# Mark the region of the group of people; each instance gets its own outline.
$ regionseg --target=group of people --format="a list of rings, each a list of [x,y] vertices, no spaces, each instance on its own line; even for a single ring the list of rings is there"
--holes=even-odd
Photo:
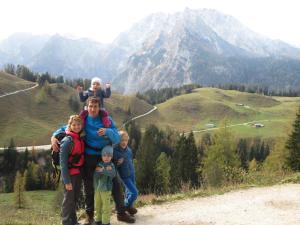
[[[135,174],[132,151],[128,145],[129,137],[126,131],[118,131],[115,123],[104,108],[103,99],[110,97],[111,93],[109,84],[107,84],[105,90],[101,90],[101,80],[93,77],[90,89],[84,92],[82,87],[77,88],[81,101],[86,101],[86,108],[78,115],[71,115],[67,125],[60,128],[54,132],[51,138],[52,147],[54,151],[59,151],[63,188],[64,186],[64,194],[61,211],[62,225],[74,225],[78,224],[76,212],[82,181],[83,180],[85,204],[86,218],[83,224],[100,225],[106,225],[110,224],[111,209],[111,195],[115,203],[118,220],[130,223],[136,222],[134,216],[137,212],[134,203],[138,196],[138,192],[135,181]],[[64,132],[66,135],[60,143],[56,136]],[[124,198],[123,187],[125,188],[125,196]]]

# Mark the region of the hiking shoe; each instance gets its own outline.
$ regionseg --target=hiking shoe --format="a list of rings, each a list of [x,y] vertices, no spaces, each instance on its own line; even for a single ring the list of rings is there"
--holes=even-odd
[[[121,213],[117,214],[117,219],[120,221],[128,223],[133,223],[135,222],[135,218],[129,215],[125,212],[123,213]]]
[[[92,225],[94,221],[93,214],[87,214],[87,216],[83,222],[83,225]]]
[[[136,208],[132,207],[127,207],[126,210],[130,215],[133,215],[137,213],[138,211]]]
[[[101,221],[97,221],[99,222],[94,221],[93,225],[105,225],[101,223],[103,222]]]

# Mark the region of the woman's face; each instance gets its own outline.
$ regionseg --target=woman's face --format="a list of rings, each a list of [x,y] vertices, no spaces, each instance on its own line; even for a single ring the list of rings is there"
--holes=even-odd
[[[82,129],[82,123],[81,123],[77,121],[73,121],[70,125],[70,130],[75,133],[79,133]]]

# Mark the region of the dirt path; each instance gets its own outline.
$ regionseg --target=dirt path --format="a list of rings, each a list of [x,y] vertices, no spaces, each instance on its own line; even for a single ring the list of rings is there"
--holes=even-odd
[[[32,87],[24,89],[20,90],[19,90],[12,92],[1,95],[0,94],[0,98],[16,94],[18,93],[27,91],[35,88],[38,87],[38,84],[36,84]]]
[[[246,190],[235,191],[222,195],[217,195],[209,197],[178,201],[161,205],[148,206],[140,208],[137,216],[135,225],[300,225],[300,184],[289,184],[270,187],[258,188],[253,188]],[[117,222],[115,216],[112,216],[112,224],[117,225],[123,225],[125,223]]]

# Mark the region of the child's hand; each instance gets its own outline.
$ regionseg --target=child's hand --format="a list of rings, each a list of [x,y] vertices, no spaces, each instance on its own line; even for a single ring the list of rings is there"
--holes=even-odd
[[[111,171],[112,169],[112,167],[111,166],[107,166],[106,169],[106,170]]]
[[[96,167],[95,171],[97,172],[101,172],[105,169],[102,167]]]
[[[124,161],[124,158],[120,158],[117,162],[117,165],[121,165]]]
[[[73,187],[72,189],[72,183],[67,183],[69,184],[65,184],[65,189],[68,191],[72,191]]]
[[[78,92],[82,92],[83,91],[83,87],[79,85],[76,87],[76,89]]]
[[[106,128],[100,128],[98,131],[98,135],[100,136],[104,136],[106,133]]]
[[[110,83],[106,83],[106,88],[110,88],[111,86],[111,84]]]

